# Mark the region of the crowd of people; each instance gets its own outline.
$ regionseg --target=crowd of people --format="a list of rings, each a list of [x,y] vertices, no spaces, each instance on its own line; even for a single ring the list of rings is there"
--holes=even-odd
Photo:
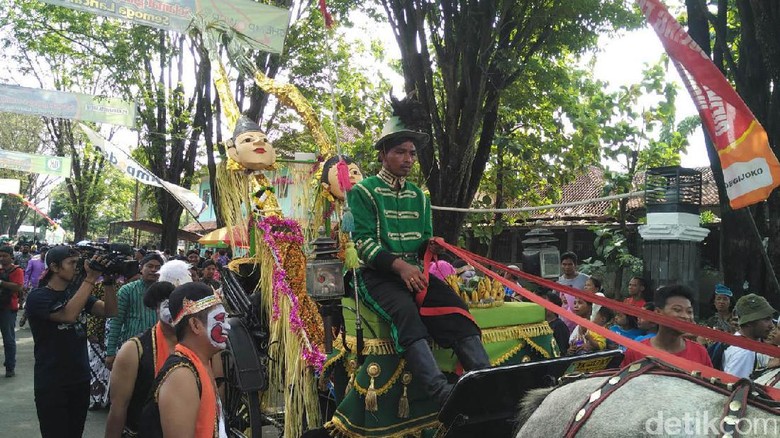
[[[575,314],[624,337],[708,366],[718,368],[737,377],[748,378],[755,371],[769,366],[780,365],[780,359],[684,333],[670,327],[660,326],[652,321],[613,311],[606,306],[599,306],[585,299],[575,298],[568,294],[544,289],[539,294],[556,305],[569,309]],[[663,286],[652,292],[646,279],[634,276],[628,283],[627,296],[622,299],[624,303],[688,322],[696,322],[711,328],[759,341],[780,345],[780,337],[776,317],[778,312],[762,297],[753,293],[747,294],[736,300],[731,290],[723,284],[716,284],[712,299],[713,315],[701,322],[694,319],[694,293],[685,286]],[[640,353],[617,344],[582,326],[576,325],[547,309],[546,318],[552,329],[562,355],[577,355],[616,348],[624,351],[624,365],[643,357]],[[561,255],[561,275],[557,282],[595,295],[606,296],[602,279],[577,271],[577,255],[570,252]],[[522,300],[522,295],[511,293],[508,298]]]
[[[0,328],[3,337],[5,374],[8,379],[16,375],[16,350],[15,329],[19,310],[23,315],[19,322],[20,328],[28,318],[34,342],[34,390],[40,428],[43,437],[81,437],[88,409],[111,408],[105,436],[135,436],[139,431],[141,415],[151,388],[156,384],[162,387],[173,386],[183,391],[196,391],[221,374],[221,361],[204,375],[201,353],[217,354],[223,347],[229,327],[217,291],[220,287],[218,269],[230,261],[227,250],[207,251],[201,256],[199,250],[180,251],[174,256],[154,248],[139,248],[126,257],[138,260],[138,275],[125,279],[108,268],[117,261],[106,254],[93,255],[80,246],[53,246],[0,246]],[[167,364],[168,356],[175,357],[193,370],[198,385],[190,388],[187,376],[176,376],[171,382],[155,381],[156,373]],[[191,406],[163,403],[164,399],[155,401],[155,408],[161,411],[174,409],[183,415]],[[217,424],[224,428],[219,411],[211,409]],[[163,426],[150,423],[148,431],[159,431]],[[186,338],[188,347],[177,346]]]
[[[624,337],[653,347],[724,371],[739,377],[749,377],[756,370],[775,364],[780,365],[780,360],[735,346],[731,346],[681,332],[669,327],[661,326],[650,320],[635,317],[556,290],[542,289],[534,292],[556,305]],[[723,284],[716,284],[711,302],[714,314],[704,320],[695,321],[694,314],[695,299],[691,290],[683,286],[665,286],[653,291],[646,279],[636,276],[629,279],[625,298],[619,298],[626,304],[689,322],[694,322],[718,330],[760,341],[780,345],[780,330],[777,325],[777,311],[760,295],[748,294],[735,301],[731,290]],[[641,355],[550,310],[546,310],[546,320],[553,331],[553,336],[562,356],[571,356],[618,348],[623,351],[626,364],[639,359]],[[621,297],[621,294],[607,294],[601,278],[578,272],[578,256],[570,251],[560,256],[561,274],[556,283],[602,297],[613,296]],[[440,259],[430,265],[429,272],[441,279],[456,274],[462,284],[478,282],[479,276],[474,269],[461,260],[450,262]],[[525,297],[506,286],[506,300],[525,301]],[[508,270],[503,277],[519,285],[518,279]],[[509,270],[520,270],[516,265],[508,265]]]

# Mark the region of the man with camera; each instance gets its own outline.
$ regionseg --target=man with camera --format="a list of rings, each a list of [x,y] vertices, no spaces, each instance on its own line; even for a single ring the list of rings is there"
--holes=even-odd
[[[118,350],[125,341],[142,333],[156,324],[157,320],[157,314],[155,310],[147,308],[142,301],[146,290],[159,279],[159,271],[164,262],[163,257],[153,251],[146,254],[139,264],[141,276],[138,280],[128,283],[121,287],[117,293],[118,305],[117,316],[111,319],[106,344],[106,366],[111,370]]]
[[[4,365],[6,369],[5,377],[11,377],[15,376],[16,352],[15,330],[17,312],[19,307],[19,297],[23,290],[24,273],[23,269],[13,264],[13,247],[9,246],[0,247],[0,331],[2,335],[4,351]]]
[[[109,274],[113,260],[106,256],[93,256],[91,260],[84,260],[82,280],[78,266],[80,261],[79,252],[67,246],[55,246],[48,251],[45,261],[48,270],[39,283],[39,287],[30,292],[26,304],[26,310],[34,341],[35,366],[34,371],[34,387],[36,408],[42,437],[82,437],[89,402],[90,376],[86,337],[86,314],[107,317],[116,315],[117,304],[114,278]],[[91,295],[98,279],[103,274],[104,300],[99,300]]]

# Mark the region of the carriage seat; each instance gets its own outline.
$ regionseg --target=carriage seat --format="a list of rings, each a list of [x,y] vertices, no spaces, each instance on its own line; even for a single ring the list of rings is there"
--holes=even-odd
[[[540,323],[545,321],[545,312],[544,308],[534,303],[526,302],[506,302],[502,306],[491,308],[472,308],[470,312],[481,329],[487,329]],[[361,302],[360,311],[363,322],[363,335],[365,339],[391,339],[391,326],[381,317]],[[355,300],[351,298],[342,298],[343,314],[347,335],[356,335],[355,326]]]

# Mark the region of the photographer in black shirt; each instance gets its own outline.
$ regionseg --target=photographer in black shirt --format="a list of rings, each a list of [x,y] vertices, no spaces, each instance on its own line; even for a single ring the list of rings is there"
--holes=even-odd
[[[104,300],[99,300],[92,296],[93,289],[102,272],[106,271],[112,262],[109,257],[97,255],[83,262],[83,280],[78,279],[79,252],[67,246],[56,246],[48,251],[45,261],[47,271],[40,283],[41,287],[34,289],[27,298],[26,311],[33,336],[35,361],[34,376],[34,386],[36,407],[42,437],[82,437],[89,401],[90,370],[88,360],[86,337],[86,314],[105,317],[115,316],[117,307],[116,290],[113,278],[104,276],[103,283],[105,293]]]

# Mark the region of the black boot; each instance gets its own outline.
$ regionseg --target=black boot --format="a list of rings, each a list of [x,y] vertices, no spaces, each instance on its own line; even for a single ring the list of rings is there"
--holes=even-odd
[[[459,360],[465,371],[469,371],[490,368],[490,360],[478,335],[473,335],[462,339],[456,342],[453,348]]]
[[[439,367],[426,340],[420,339],[407,347],[405,353],[405,359],[414,379],[419,379],[428,395],[436,401],[439,406],[442,406],[448,397],[452,389],[453,385],[449,384],[446,378]]]

